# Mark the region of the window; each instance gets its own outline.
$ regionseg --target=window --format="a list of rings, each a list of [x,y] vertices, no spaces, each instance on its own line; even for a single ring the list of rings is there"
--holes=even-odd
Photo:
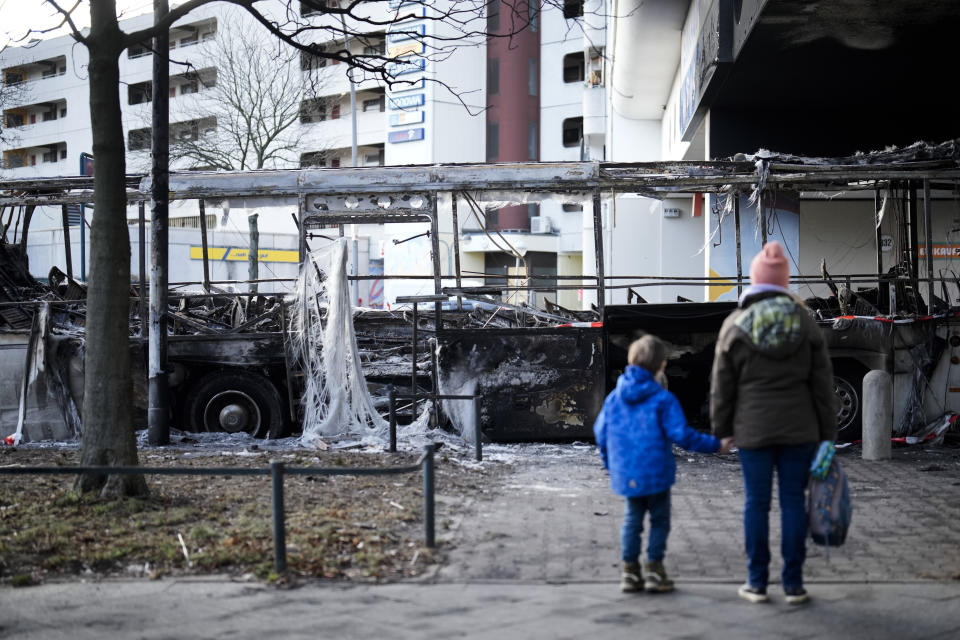
[[[602,86],[603,82],[602,61],[600,54],[596,52],[591,52],[591,56],[589,64],[589,72],[587,76],[587,84],[592,87],[597,87]]]
[[[179,46],[184,47],[194,45],[199,41],[199,36],[197,31],[194,31],[193,33],[183,37],[180,41]]]
[[[378,96],[380,97],[363,100],[362,106],[363,112],[374,111],[379,111],[381,112],[385,110],[385,101],[384,96]]]
[[[563,79],[565,83],[569,83],[580,82],[584,80],[584,55],[582,51],[565,55],[563,59]]]
[[[67,151],[65,146],[60,149],[60,158],[61,160],[65,160],[67,156]]]
[[[563,212],[574,213],[574,212],[579,213],[583,212],[583,204],[579,204],[563,203],[562,208]]]
[[[583,117],[576,117],[563,120],[562,127],[562,142],[564,147],[576,147],[581,144],[583,127]]]
[[[496,160],[499,154],[499,128],[497,122],[487,122],[487,160],[492,161]]]
[[[538,160],[538,122],[528,122],[528,160]]]
[[[537,58],[528,58],[528,95],[533,96],[538,96],[539,83],[538,62]]]
[[[24,125],[24,118],[23,114],[6,114],[5,121],[6,119],[6,127],[11,128],[22,126]]]
[[[185,216],[183,217],[170,218],[167,225],[172,228],[200,228],[200,216]],[[216,228],[217,218],[216,213],[204,216],[206,225],[208,229]]]
[[[52,121],[57,119],[57,113],[58,113],[56,109],[52,109],[52,110],[44,112],[42,115],[42,120],[46,122],[47,121]]]
[[[56,162],[58,159],[58,152],[55,148],[54,150],[47,152],[42,155],[42,161],[48,163]]]
[[[141,104],[152,100],[152,82],[143,82],[128,86],[128,103],[132,105],[135,104]]]
[[[184,83],[180,87],[180,94],[183,95],[189,94],[193,94],[198,92],[198,82],[195,80]]]
[[[564,18],[571,19],[583,16],[583,0],[564,0],[563,5],[563,10]]]
[[[488,61],[487,72],[487,91],[489,95],[496,95],[499,91],[499,61],[497,58],[493,58]]]
[[[339,168],[341,165],[341,161],[339,157],[333,157],[331,160],[330,166],[333,168]]]
[[[15,85],[24,82],[24,74],[19,72],[5,72],[4,80],[4,84],[9,85]]]
[[[300,7],[301,16],[307,16],[322,13],[323,7],[330,8],[339,8],[339,0],[301,0]]]
[[[317,167],[321,167],[325,166],[325,154],[320,151],[314,151],[301,154],[300,161],[300,168]]]
[[[148,149],[151,147],[151,128],[144,128],[143,129],[131,130],[128,135],[128,149],[132,151]]]
[[[382,41],[378,42],[380,43],[375,43],[364,46],[363,51],[364,55],[373,55],[371,56],[383,55],[384,49]]]
[[[500,0],[488,0],[487,7],[487,32],[493,34],[498,32],[500,25]]]
[[[303,123],[320,122],[327,119],[326,105],[321,98],[302,101],[300,107],[300,121]]]
[[[65,106],[60,109],[60,118],[65,118],[67,114],[67,110],[66,106]]]
[[[301,71],[312,71],[327,66],[327,58],[314,54],[316,53],[301,52]],[[318,53],[323,52],[324,48],[318,45],[313,45],[313,49]]]
[[[128,49],[128,58],[132,59],[146,56],[151,54],[152,43],[148,40],[132,45]]]
[[[330,116],[331,119],[340,119],[340,106],[339,101],[332,106]]]

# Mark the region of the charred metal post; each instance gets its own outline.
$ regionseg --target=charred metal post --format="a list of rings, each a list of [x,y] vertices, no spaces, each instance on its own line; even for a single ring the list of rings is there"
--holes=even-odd
[[[424,489],[424,513],[425,535],[425,546],[431,548],[435,546],[434,508],[435,504],[434,485],[434,453],[435,445],[431,443],[425,446],[425,455],[423,459]]]
[[[64,238],[65,257],[67,274],[69,279],[73,281],[73,271],[70,233],[69,229],[68,204],[62,204],[61,207],[62,219],[62,223]]]
[[[475,459],[478,461],[482,461],[481,428],[481,396],[478,394],[474,396],[474,435],[475,441],[474,445],[475,451]]]
[[[412,412],[412,419],[416,421],[417,411],[417,364],[418,316],[418,302],[413,300],[412,322],[412,340],[411,344],[412,350],[411,356],[412,366],[411,376]]]
[[[457,196],[456,192],[452,192],[452,214],[453,236],[454,266],[455,264],[455,283],[458,290],[462,287],[461,277],[460,249],[459,247],[459,229],[457,203]],[[458,310],[462,310],[462,297],[457,295],[457,306]]]
[[[274,557],[275,571],[282,574],[286,569],[285,517],[284,494],[284,463],[273,459],[270,464],[270,468],[272,484],[272,501],[274,544]]]
[[[439,239],[438,208],[438,199],[435,194],[431,196],[432,206],[432,211],[430,223],[431,250],[433,267],[434,291],[434,295],[439,296],[442,290],[442,285],[440,259],[439,252],[440,248]],[[442,300],[437,300],[434,304],[434,320],[435,331],[442,331]]]
[[[908,192],[908,203],[910,238],[910,259],[912,284],[915,292],[918,292],[919,257],[918,234],[918,202],[917,191],[915,183],[908,181],[906,185]]]
[[[150,312],[148,390],[148,443],[155,445],[169,445],[169,393],[166,376],[167,356],[168,258],[169,142],[169,32],[163,31],[154,39],[152,91],[152,183]],[[168,0],[154,0],[154,21],[158,21],[168,13]]]
[[[138,317],[140,324],[140,336],[146,336],[149,332],[148,326],[149,320],[149,315],[147,297],[144,293],[144,290],[147,285],[146,266],[145,202],[141,199],[138,204],[138,247],[139,277],[138,296],[139,300],[138,311]]]
[[[605,302],[605,287],[604,264],[602,229],[602,220],[601,199],[600,192],[596,191],[593,195],[593,218],[595,253],[596,271],[597,281],[596,285],[597,299],[597,306],[602,321]]]
[[[250,294],[255,294],[259,291],[257,281],[259,277],[258,269],[259,247],[258,214],[255,213],[248,216],[249,232],[249,239],[250,247],[248,257],[248,277],[250,281],[249,290]]]
[[[767,221],[764,204],[764,193],[761,193],[758,199],[757,204],[761,229],[761,247],[767,244],[768,240],[767,235]],[[737,201],[739,201],[739,195],[737,195]]]
[[[301,193],[298,196],[298,213],[293,215],[295,224],[297,227],[299,236],[298,247],[299,256],[298,257],[299,266],[302,270],[307,254],[307,239],[303,221],[306,214],[307,201],[305,194]]]
[[[439,400],[439,366],[437,353],[438,345],[438,341],[435,336],[427,343],[430,345],[431,367],[432,400],[433,408],[433,414],[439,426],[440,409]]]
[[[933,259],[932,222],[932,214],[931,191],[929,179],[923,179],[924,206],[924,222],[926,254],[927,288],[927,313],[932,316],[934,309],[933,299],[934,293]]]
[[[882,286],[880,279],[883,275],[882,244],[882,237],[881,226],[879,216],[882,209],[882,198],[880,190],[876,188],[875,193],[875,199],[874,203],[875,207],[876,233],[876,254],[877,264],[878,286]]]
[[[737,283],[738,299],[742,292],[743,288],[742,283],[743,279],[742,262],[741,232],[740,208],[739,203],[740,201],[739,192],[734,195],[734,213],[735,229],[736,251],[737,277]]]
[[[205,209],[205,200],[201,198],[198,203],[199,205],[200,225],[201,235],[202,257],[203,281],[203,287],[205,292],[210,292],[210,286],[208,249],[208,236]]]
[[[397,425],[396,418],[396,404],[395,390],[391,387],[388,394],[389,418],[389,452],[396,452],[396,429]]]

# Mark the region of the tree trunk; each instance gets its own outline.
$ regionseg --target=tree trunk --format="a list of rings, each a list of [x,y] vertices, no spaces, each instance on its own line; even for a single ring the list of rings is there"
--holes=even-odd
[[[91,30],[87,39],[90,58],[88,71],[89,77],[93,153],[96,163],[94,179],[94,213],[91,231],[91,262],[87,300],[85,379],[81,465],[138,465],[138,458],[132,416],[132,375],[130,365],[129,328],[130,246],[126,219],[125,172],[125,152],[119,94],[119,56],[122,50],[122,36],[117,23],[114,0],[91,0]],[[86,475],[77,477],[76,488],[85,491],[100,490],[103,497],[147,494],[147,487],[143,476],[127,475],[105,476]]]

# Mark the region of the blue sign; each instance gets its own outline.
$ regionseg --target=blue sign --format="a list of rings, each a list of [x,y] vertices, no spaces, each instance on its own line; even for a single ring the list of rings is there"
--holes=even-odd
[[[426,16],[426,5],[423,3],[418,1],[402,0],[390,0],[389,4],[389,8],[394,11],[411,12],[415,12],[422,16]]]
[[[392,131],[388,133],[388,143],[400,143],[423,140],[424,138],[424,128],[415,128],[398,131]]]
[[[389,98],[389,108],[393,110],[400,109],[410,109],[424,105],[424,94],[413,94]]]
[[[388,42],[396,42],[413,39],[415,37],[425,35],[425,24],[405,24],[403,25],[393,25],[395,30],[388,33],[387,38]]]
[[[425,114],[423,111],[412,111],[396,114],[391,114],[389,121],[391,126],[399,126],[423,123]]]
[[[425,69],[425,60],[421,58],[393,62],[386,65],[386,71],[389,76],[394,76],[421,71]]]

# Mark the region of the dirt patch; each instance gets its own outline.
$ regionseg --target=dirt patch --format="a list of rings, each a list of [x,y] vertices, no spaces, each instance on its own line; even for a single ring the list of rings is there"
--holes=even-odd
[[[149,497],[108,501],[72,491],[73,475],[0,475],[0,581],[21,586],[49,580],[91,579],[120,576],[158,578],[165,575],[218,574],[273,580],[273,543],[270,477],[262,476],[212,476],[148,475]],[[362,581],[388,581],[424,575],[445,557],[444,531],[465,512],[466,496],[485,499],[481,488],[510,467],[494,461],[475,466],[441,450],[436,456],[436,528],[438,545],[430,550],[423,545],[423,473],[364,476],[285,476],[287,577],[304,577]],[[271,459],[280,459],[289,467],[385,467],[413,465],[419,456],[409,453],[371,453],[352,451],[244,451],[201,454],[187,450],[142,450],[139,464],[151,467],[225,467],[268,468]],[[79,464],[77,450],[0,448],[0,466],[66,466]]]

